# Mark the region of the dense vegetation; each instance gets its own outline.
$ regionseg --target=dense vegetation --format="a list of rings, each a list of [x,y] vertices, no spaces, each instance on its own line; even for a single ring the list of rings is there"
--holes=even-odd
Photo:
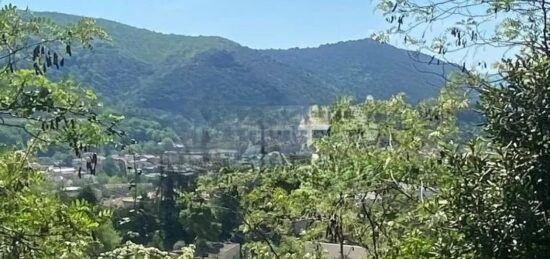
[[[133,137],[151,152],[153,143],[158,143],[165,139],[192,146],[198,141],[196,132],[207,130],[220,137],[212,140],[224,146],[234,148],[238,136],[220,136],[230,127],[244,124],[244,129],[257,126],[259,118],[268,118],[271,124],[296,125],[296,112],[311,104],[329,104],[342,95],[357,96],[360,101],[368,95],[384,99],[401,92],[406,93],[405,98],[409,101],[416,102],[437,95],[444,80],[436,74],[445,74],[453,70],[452,65],[428,65],[415,62],[413,53],[368,39],[325,45],[318,48],[281,50],[254,50],[219,37],[192,37],[161,34],[101,19],[97,22],[110,36],[111,40],[107,42],[95,42],[93,51],[74,50],[75,56],[64,61],[68,65],[63,72],[49,71],[52,79],[60,79],[69,75],[75,79],[90,86],[112,112],[124,115],[130,119],[122,123],[121,128],[127,131],[134,131]],[[0,138],[7,144],[20,144],[26,141],[25,135],[10,129],[1,129]],[[69,24],[78,21],[80,17],[55,13],[36,13],[35,16],[45,16],[60,24]],[[429,56],[421,55],[417,58],[428,60]],[[388,76],[397,72],[401,73],[400,77]],[[289,111],[281,117],[280,109]]]
[[[550,5],[544,1],[442,1],[425,5],[412,0],[402,1],[382,0],[379,7],[393,27],[377,36],[381,41],[395,36],[434,55],[432,60],[445,60],[446,53],[483,45],[512,47],[517,55],[496,63],[500,78],[496,82],[463,64],[462,72],[448,76],[438,97],[411,105],[402,94],[389,99],[355,103],[345,97],[332,105],[330,134],[314,143],[315,154],[310,161],[247,169],[228,168],[206,173],[195,182],[181,175],[172,175],[162,188],[164,197],[155,204],[144,194],[138,197],[137,181],[128,183],[135,195],[133,208],[111,211],[101,208],[92,187],[84,188],[75,199],[56,195],[41,170],[32,165],[37,152],[50,152],[49,147],[63,145],[80,158],[88,149],[110,142],[126,143],[129,135],[147,134],[168,144],[175,132],[153,125],[154,131],[120,131],[117,126],[125,124],[149,126],[151,122],[130,118],[126,122],[102,109],[95,94],[72,80],[60,79],[57,70],[63,71],[65,62],[83,54],[93,41],[108,39],[107,34],[88,18],[71,25],[60,19],[61,26],[42,18],[33,18],[9,5],[0,10],[1,58],[3,69],[0,73],[0,125],[27,134],[28,141],[7,139],[0,156],[0,257],[8,258],[170,258],[169,250],[181,250],[180,259],[205,255],[217,242],[230,240],[242,244],[245,258],[324,258],[322,249],[305,250],[306,245],[327,242],[340,244],[340,257],[345,258],[343,246],[351,244],[365,248],[368,258],[547,258],[550,250],[549,203],[550,137],[550,37],[547,12]],[[457,125],[456,114],[468,108],[472,89],[481,96],[477,107],[485,122],[477,136],[466,136]],[[160,63],[175,57],[158,48],[143,56]],[[487,19],[493,19],[498,25],[493,35],[479,34],[479,26]],[[449,27],[439,35],[424,35],[421,30],[433,24],[444,23]],[[116,165],[104,163],[101,173],[114,174]],[[226,52],[209,60],[226,64]],[[284,59],[293,58],[273,51],[271,55]],[[135,143],[127,149],[132,155],[136,150]],[[314,61],[306,66],[317,66]]]
[[[243,107],[255,107],[321,104],[331,104],[340,95],[353,95],[362,100],[368,95],[384,99],[401,92],[406,93],[406,99],[415,102],[437,95],[443,82],[442,78],[434,74],[451,71],[450,66],[427,65],[416,62],[410,57],[413,53],[368,39],[325,45],[318,48],[283,50],[254,50],[219,37],[194,37],[162,34],[136,28],[110,21],[99,19],[98,24],[111,36],[112,42],[94,45],[94,51],[80,54],[69,62],[68,72],[81,81],[93,87],[101,98],[109,105],[116,105],[116,109],[128,116],[144,118],[160,122],[163,127],[169,127],[181,132],[195,125],[214,124],[216,120],[228,121],[227,117],[233,116]],[[36,13],[62,23],[74,22],[80,17],[54,13]],[[420,55],[425,61],[431,57]],[[399,72],[400,77],[389,76]]]
[[[0,219],[2,223],[0,233],[0,254],[5,258],[50,257],[61,254],[76,257],[83,255],[93,241],[90,234],[108,217],[109,213],[89,206],[86,202],[76,201],[66,204],[60,203],[54,193],[49,192],[42,174],[31,166],[32,157],[37,151],[52,143],[61,142],[68,143],[76,153],[82,152],[81,145],[96,145],[107,140],[105,135],[100,135],[103,127],[100,121],[110,121],[95,113],[97,103],[94,93],[81,90],[75,82],[67,80],[53,82],[44,77],[47,69],[62,65],[60,60],[71,54],[71,48],[77,45],[88,46],[93,39],[106,39],[106,34],[94,25],[93,20],[85,19],[74,25],[67,27],[59,27],[46,20],[34,18],[24,19],[13,6],[5,6],[0,12],[1,28],[3,41],[1,45],[3,67],[1,75],[1,98],[0,108],[3,126],[15,128],[32,136],[31,140],[20,150],[6,150],[2,152],[0,162],[0,181],[1,199]],[[24,64],[18,61],[27,56],[30,49],[33,70],[20,69]]]
[[[73,55],[73,49],[82,46],[88,49],[94,40],[104,40],[108,38],[107,34],[90,19],[83,19],[74,24],[63,26],[59,26],[44,18],[36,18],[20,12],[14,6],[6,5],[0,11],[0,28],[2,40],[0,47],[3,66],[0,76],[0,115],[2,126],[13,128],[30,136],[29,141],[16,146],[8,142],[0,154],[0,254],[1,258],[52,258],[58,256],[68,258],[95,257],[108,249],[112,249],[119,244],[113,244],[112,226],[110,220],[111,212],[91,203],[94,199],[85,199],[86,195],[81,198],[63,203],[51,189],[43,172],[32,165],[35,154],[51,145],[66,144],[78,158],[91,146],[97,146],[112,140],[114,136],[124,135],[114,128],[119,118],[99,111],[100,106],[93,91],[85,89],[74,81],[68,79],[51,81],[47,78],[48,71],[64,68],[64,61]],[[105,258],[113,258],[109,253]]]

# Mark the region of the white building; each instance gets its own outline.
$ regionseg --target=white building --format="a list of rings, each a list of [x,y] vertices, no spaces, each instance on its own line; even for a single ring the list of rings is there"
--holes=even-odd
[[[314,139],[317,139],[327,135],[330,128],[330,111],[328,107],[317,106],[315,105],[309,108],[309,110],[307,115],[301,121],[299,126],[299,130],[306,139],[306,145],[310,147]]]

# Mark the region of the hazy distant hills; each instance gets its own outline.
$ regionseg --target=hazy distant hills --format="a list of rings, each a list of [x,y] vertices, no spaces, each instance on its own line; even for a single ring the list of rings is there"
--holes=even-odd
[[[441,74],[442,66],[422,64],[411,59],[409,52],[368,39],[324,45],[317,48],[278,50],[253,50],[221,37],[197,37],[162,34],[98,18],[98,24],[107,30],[113,42],[97,44],[93,51],[81,51],[66,61],[68,71],[96,89],[99,94],[109,102],[130,111],[162,111],[192,117],[201,117],[199,109],[222,106],[249,106],[306,105],[316,103],[330,104],[340,95],[352,95],[361,101],[369,94],[377,98],[385,98],[403,91],[412,102],[437,94],[443,82],[442,78],[434,74]],[[47,16],[60,23],[76,21],[77,16],[54,13],[34,13],[38,16]],[[426,61],[430,57],[420,56]]]
[[[262,52],[283,63],[288,64],[297,69],[304,70],[321,78],[327,83],[337,87],[337,95],[343,93],[363,98],[367,95],[372,95],[376,98],[387,98],[399,92],[404,92],[410,100],[415,102],[436,95],[441,87],[443,82],[441,75],[450,69],[451,65],[430,65],[423,63],[429,61],[430,57],[423,55],[413,58],[413,53],[368,39],[323,45],[317,48],[313,48],[281,50],[267,50]],[[421,60],[424,62],[418,62],[414,60]]]

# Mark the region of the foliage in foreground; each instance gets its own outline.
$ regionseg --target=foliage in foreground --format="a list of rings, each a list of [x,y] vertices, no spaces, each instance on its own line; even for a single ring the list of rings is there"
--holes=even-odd
[[[467,106],[466,98],[456,85],[449,85],[438,99],[418,106],[411,106],[399,95],[388,101],[371,101],[358,105],[352,105],[344,99],[333,107],[330,136],[316,143],[318,158],[309,164],[300,166],[290,165],[246,172],[222,171],[219,176],[207,177],[200,180],[195,206],[231,215],[240,219],[241,224],[239,229],[246,237],[245,251],[251,256],[262,258],[266,256],[281,258],[306,256],[303,245],[307,242],[322,240],[335,243],[355,244],[367,248],[369,257],[380,258],[399,255],[402,250],[412,249],[412,255],[422,256],[428,253],[419,247],[418,242],[434,243],[441,238],[459,239],[459,235],[453,232],[441,231],[447,217],[440,207],[448,202],[440,197],[440,189],[450,185],[453,176],[443,163],[441,154],[444,150],[455,146],[453,140],[457,133],[454,114]],[[232,208],[221,205],[219,200],[237,200],[239,205]],[[297,228],[300,223],[305,224],[301,229]]]
[[[103,212],[98,216],[87,203],[77,200],[69,204],[62,204],[49,190],[39,187],[43,180],[43,175],[39,172],[32,169],[24,152],[15,152],[0,155],[0,220],[2,224],[0,228],[0,254],[4,258],[13,258],[54,257],[59,254],[68,257],[84,257],[87,247],[94,242],[90,233],[98,227],[100,222],[109,217],[108,213]]]
[[[371,258],[545,258],[549,250],[550,230],[548,220],[550,199],[547,173],[549,169],[550,91],[547,87],[550,79],[550,60],[539,53],[526,54],[515,63],[508,63],[501,71],[507,77],[499,87],[486,87],[481,89],[480,109],[486,121],[482,134],[471,140],[461,141],[455,123],[455,113],[466,106],[466,97],[457,86],[466,81],[462,75],[444,90],[437,100],[417,106],[409,106],[398,96],[387,101],[374,101],[354,106],[344,101],[337,103],[333,109],[330,135],[316,143],[318,157],[306,165],[292,165],[248,171],[221,170],[220,174],[201,178],[195,194],[183,197],[183,204],[194,203],[195,213],[213,215],[206,220],[217,221],[216,215],[233,215],[241,225],[233,233],[243,233],[245,254],[253,258],[298,258],[306,256],[304,249],[305,243],[321,241],[363,246]],[[228,207],[228,201],[235,201]]]
[[[549,110],[550,50],[550,2],[542,0],[525,1],[509,0],[495,0],[433,1],[429,3],[419,0],[381,0],[378,6],[391,25],[387,31],[377,35],[383,40],[398,38],[406,45],[433,55],[431,60],[418,60],[419,62],[438,63],[452,55],[472,58],[477,64],[461,63],[465,83],[480,92],[480,110],[485,120],[484,131],[467,145],[446,151],[447,163],[455,178],[446,195],[448,199],[449,227],[460,231],[464,238],[464,244],[446,244],[459,249],[448,257],[501,258],[548,258],[550,234],[548,217],[549,209],[548,153],[550,149],[548,136],[550,123],[548,115]],[[503,58],[493,64],[499,75],[487,78],[482,75],[483,70],[487,71],[489,61],[477,56],[482,47],[490,47],[492,51],[503,51]],[[431,34],[430,28],[440,26],[445,28]]]
[[[120,258],[141,259],[170,259],[172,258],[168,252],[162,251],[156,248],[150,247],[146,247],[132,243],[133,242],[128,241],[122,246],[111,251],[101,254],[97,259],[116,259]],[[190,245],[181,249],[181,254],[176,258],[181,259],[194,259],[194,245]]]
[[[98,115],[96,111],[99,105],[93,92],[84,90],[74,81],[67,79],[54,82],[45,77],[48,70],[61,68],[64,64],[64,59],[72,55],[72,48],[79,46],[89,47],[93,40],[106,38],[105,32],[95,26],[93,19],[84,19],[76,24],[63,27],[57,26],[46,19],[27,17],[26,13],[18,11],[14,6],[9,5],[0,9],[0,32],[3,38],[0,44],[2,68],[0,72],[0,126],[16,129],[28,135],[30,139],[26,145],[9,146],[0,151],[0,258],[21,258],[86,257],[90,248],[99,245],[92,233],[111,216],[109,212],[95,209],[85,202],[77,200],[69,204],[62,203],[45,185],[45,174],[31,163],[37,151],[42,150],[53,144],[67,144],[78,155],[83,153],[86,146],[99,144],[109,140],[109,125],[114,122],[111,118]]]

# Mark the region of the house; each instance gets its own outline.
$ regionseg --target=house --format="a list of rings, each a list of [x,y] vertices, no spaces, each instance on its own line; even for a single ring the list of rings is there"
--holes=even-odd
[[[324,136],[328,135],[330,127],[330,112],[328,107],[324,107],[313,105],[309,110],[307,115],[301,120],[298,128],[301,135],[305,137],[306,144],[308,147],[312,145],[314,139],[322,138]]]
[[[216,246],[215,250],[218,250],[215,252],[209,252],[207,257],[203,256],[204,257],[195,257],[197,258],[220,259],[239,259],[241,258],[240,245],[236,243],[216,243],[215,246]],[[173,258],[177,258],[181,255],[181,251],[178,247],[177,250],[173,251],[170,253],[172,257]]]
[[[178,149],[184,149],[187,147],[183,144],[175,143],[173,144],[173,148]]]
[[[217,253],[213,253],[209,254],[208,258],[217,259],[240,259],[240,245],[235,243],[225,243],[227,244],[223,244],[223,245]]]
[[[344,254],[344,258],[349,259],[360,259],[367,258],[368,254],[366,249],[363,247],[351,245],[344,244],[341,248],[340,244],[334,243],[328,243],[321,242],[317,243],[309,243],[305,245],[305,253],[315,254],[319,251],[322,251],[326,257],[324,258],[331,259],[342,259],[342,253]]]
[[[62,189],[62,191],[66,193],[69,197],[76,197],[81,189],[81,187],[77,186],[70,186]]]
[[[52,177],[52,178],[55,182],[59,182],[76,179],[78,176],[78,169],[77,169],[73,167],[50,166],[49,166],[47,170],[47,171]]]
[[[216,148],[208,150],[208,153],[211,155],[217,155],[221,158],[229,159],[233,159],[237,157],[238,155],[238,150],[232,149],[225,149],[219,148]]]

